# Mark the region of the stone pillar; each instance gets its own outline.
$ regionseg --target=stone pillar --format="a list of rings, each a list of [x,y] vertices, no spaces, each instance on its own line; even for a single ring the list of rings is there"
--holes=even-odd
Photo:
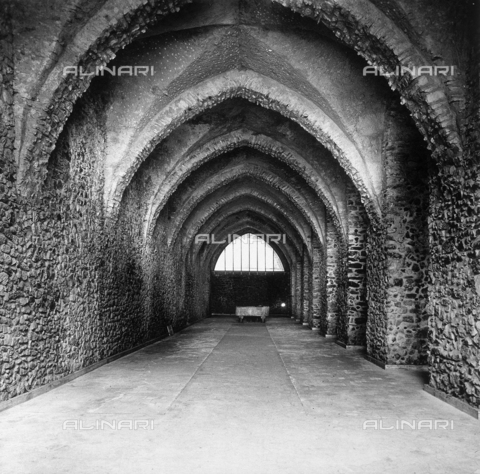
[[[296,308],[297,300],[297,267],[295,263],[291,265],[290,276],[290,305],[289,303],[290,316],[293,320],[295,317]]]
[[[365,209],[362,202],[359,193],[351,182],[347,186],[348,225],[348,244],[346,268],[347,272],[348,286],[346,290],[346,320],[343,325],[341,334],[339,334],[341,342],[347,345],[365,346],[366,342],[365,338],[367,317],[366,280],[366,248],[367,226],[368,222]]]
[[[306,249],[303,258],[303,263],[302,267],[303,271],[303,300],[302,317],[302,321],[303,325],[310,325],[312,317],[311,311],[312,295],[312,267],[310,258]]]
[[[312,240],[313,257],[312,268],[312,330],[319,331],[322,319],[326,321],[326,286],[324,252],[323,247],[319,240],[315,235]]]
[[[13,85],[14,77],[13,40],[10,7],[4,4],[0,6],[0,187],[1,191],[0,244],[1,253],[0,262],[0,313],[2,324],[2,332],[0,336],[0,349],[3,359],[0,363],[0,401],[6,400],[25,391],[25,382],[21,381],[22,373],[27,373],[28,363],[26,355],[27,344],[19,345],[17,341],[20,335],[19,326],[28,327],[23,321],[26,314],[21,314],[27,306],[17,305],[14,293],[24,296],[21,291],[25,283],[21,280],[21,285],[17,284],[23,272],[19,265],[25,265],[23,255],[18,259],[17,250],[13,244],[17,239],[18,217],[17,213],[18,205],[15,183],[16,179],[16,165],[14,155],[14,115],[13,110],[14,90]],[[25,343],[31,337],[30,333],[24,332]],[[14,242],[9,242],[8,235]]]
[[[368,354],[382,363],[393,365],[422,365],[427,363],[427,333],[428,317],[425,310],[428,290],[426,279],[428,248],[428,152],[421,137],[410,118],[400,106],[393,105],[387,113],[384,155],[385,176],[382,208],[383,222],[381,226],[371,227],[369,239],[369,295]]]
[[[386,337],[387,326],[386,322],[387,318],[386,313],[386,287],[385,282],[387,278],[386,263],[386,258],[384,250],[386,240],[385,231],[382,225],[373,225],[369,225],[367,241],[367,276],[368,288],[367,292],[368,304],[367,347],[367,354],[378,361],[386,362],[387,358]]]
[[[303,309],[303,273],[302,256],[300,255],[296,263],[296,292],[295,311],[294,318],[297,322],[301,322]]]
[[[480,33],[474,24],[479,15],[471,15],[474,34],[469,45],[473,46],[470,66],[467,73],[466,102],[463,143],[464,149],[461,155],[455,146],[435,148],[434,156],[437,165],[432,168],[430,180],[431,197],[430,202],[429,236],[431,245],[429,267],[431,276],[430,280],[428,312],[430,317],[429,346],[429,358],[430,386],[436,395],[445,394],[458,398],[476,408],[480,408],[480,310],[480,178],[479,144],[480,139]]]
[[[325,318],[321,318],[320,331],[321,335],[331,337],[336,337],[336,329],[339,310],[339,296],[338,294],[340,289],[339,280],[340,275],[339,266],[343,264],[339,247],[338,237],[331,218],[328,215],[326,225],[327,229],[326,272],[326,305]]]

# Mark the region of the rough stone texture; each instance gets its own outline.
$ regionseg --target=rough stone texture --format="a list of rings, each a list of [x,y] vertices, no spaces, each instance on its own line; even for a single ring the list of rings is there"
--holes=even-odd
[[[330,29],[344,42],[354,48],[372,64],[382,67],[386,71],[391,71],[397,66],[423,66],[434,62],[428,56],[423,54],[415,44],[405,40],[403,33],[398,25],[388,23],[380,11],[370,9],[367,0],[360,0],[354,4],[350,3],[345,6],[343,1],[339,0],[324,2],[314,5],[308,0],[274,0],[293,9],[303,15],[320,21]],[[457,154],[461,149],[461,140],[454,114],[449,103],[445,86],[441,79],[435,76],[423,76],[413,79],[409,74],[404,76],[389,76],[389,82],[393,90],[399,90],[402,96],[402,103],[406,104],[415,120],[418,128],[429,141],[429,147],[436,155],[446,148]]]
[[[17,223],[4,233],[3,261],[6,277],[2,287],[2,316],[5,326],[2,349],[7,364],[3,370],[2,400],[60,377],[99,359],[102,352],[108,352],[109,348],[102,348],[103,330],[98,320],[98,289],[94,287],[97,270],[96,260],[98,240],[93,236],[98,234],[97,217],[99,200],[92,182],[98,178],[94,157],[102,145],[101,128],[97,130],[96,114],[86,106],[84,113],[93,122],[90,127],[81,120],[70,129],[76,150],[67,156],[69,145],[66,133],[57,146],[62,158],[52,157],[50,175],[45,184],[41,198],[34,202],[25,202],[13,191],[10,197],[16,202],[10,221]],[[85,170],[81,173],[77,172],[81,166]]]
[[[400,107],[392,107],[387,118],[387,131],[384,148],[385,152],[384,222],[386,233],[386,245],[388,282],[385,309],[388,321],[388,364],[426,364],[428,314],[425,310],[428,293],[427,279],[428,257],[428,153],[418,133],[410,119]]]
[[[300,256],[297,258],[295,277],[296,275],[295,296],[295,310],[293,315],[296,320],[301,320],[302,311],[303,303],[303,269],[302,262]]]
[[[9,290],[13,289],[9,285],[10,278],[18,272],[22,278],[22,272],[16,259],[16,221],[18,214],[18,206],[15,188],[16,170],[14,156],[13,78],[14,68],[10,9],[3,4],[0,8],[0,149],[0,191],[1,195],[0,246],[1,253],[0,282],[0,320],[1,324],[0,341],[1,356],[0,373],[0,387],[1,399],[7,398],[7,382],[14,387],[22,379],[21,370],[25,373],[24,363],[17,353],[15,360],[11,357],[15,352],[13,346],[16,337],[14,320],[7,311],[6,302],[10,297]],[[29,300],[25,298],[24,302],[28,304]],[[12,249],[14,254],[12,259]]]
[[[387,259],[385,250],[386,234],[384,227],[376,226],[370,224],[367,233],[367,243],[366,247],[367,251],[366,274],[368,284],[367,289],[368,311],[368,319],[366,339],[367,343],[367,353],[376,359],[385,362],[388,356],[387,339],[387,330],[386,303],[388,278],[387,269]]]
[[[72,34],[72,29],[66,28],[66,37],[58,39],[50,58],[40,77],[42,84],[37,85],[32,90],[24,91],[22,85],[16,86],[31,101],[29,106],[37,100],[42,107],[29,115],[34,116],[36,128],[26,130],[27,124],[22,123],[22,135],[25,151],[19,162],[21,174],[19,178],[26,189],[31,191],[36,189],[36,179],[44,176],[49,156],[63,127],[72,111],[74,103],[89,86],[91,78],[72,75],[63,76],[63,69],[55,70],[56,63],[66,51],[67,59],[63,66],[77,65],[87,71],[106,64],[115,57],[116,52],[127,45],[148,26],[157,22],[160,17],[178,11],[183,2],[166,2],[153,0],[141,2],[132,2],[121,8],[110,5],[110,11],[106,11],[98,24],[90,30],[85,28],[86,38],[67,37]],[[48,90],[46,98],[39,95],[43,83],[48,84],[47,77],[53,70],[58,75],[53,82],[58,82],[54,90]],[[72,47],[73,53],[66,48],[67,40],[77,39],[79,47]],[[20,8],[20,13],[35,19],[37,11],[24,12]],[[21,29],[26,18],[18,18]],[[96,28],[99,35],[88,38]],[[37,52],[39,44],[28,45]],[[56,21],[54,16],[48,22]],[[17,32],[17,38],[22,36]]]
[[[313,329],[318,330],[320,329],[320,323],[322,319],[325,319],[325,314],[327,310],[326,299],[326,262],[324,248],[317,237],[313,235],[312,242],[312,294],[312,319],[311,324]]]
[[[303,265],[302,263],[303,271],[303,287],[303,296],[302,317],[301,319],[302,323],[310,325],[312,322],[312,262],[306,250],[303,256]]]
[[[21,199],[10,180],[10,211],[7,215],[10,226],[2,231],[2,273],[1,294],[2,336],[1,341],[3,366],[2,371],[1,399],[6,399],[59,378],[88,365],[165,333],[166,329],[160,317],[151,324],[151,310],[146,299],[148,266],[144,260],[138,226],[142,221],[136,213],[134,201],[127,196],[121,218],[113,229],[105,225],[103,213],[103,182],[101,168],[105,142],[103,104],[87,94],[76,107],[75,118],[69,121],[49,161],[48,172],[41,194],[34,200]]]
[[[463,27],[467,43],[461,52],[469,65],[467,72],[467,106],[464,111],[463,132],[466,152],[461,156],[451,154],[446,151],[441,155],[438,165],[431,170],[429,227],[430,235],[430,279],[428,311],[430,316],[429,349],[429,364],[431,371],[430,385],[448,394],[466,401],[476,407],[480,407],[480,318],[479,313],[480,297],[475,284],[479,274],[479,212],[480,192],[479,188],[480,98],[479,34],[472,17]]]
[[[388,364],[414,364],[425,365],[426,359],[428,314],[425,309],[428,295],[427,277],[428,261],[428,232],[427,225],[428,203],[428,169],[429,157],[427,151],[410,119],[400,107],[392,106],[387,115],[387,123],[384,147],[385,175],[382,210],[384,216],[382,227],[369,226],[368,257],[368,299],[369,303],[367,339],[369,355]]]
[[[342,265],[342,250],[341,239],[339,239],[331,220],[327,218],[327,239],[326,250],[327,254],[326,267],[326,277],[327,309],[321,319],[320,328],[321,335],[335,336],[337,333],[337,323],[339,316],[340,308],[339,293],[340,291],[341,277],[340,273]]]
[[[345,315],[347,322],[342,328],[343,330],[339,335],[339,340],[348,345],[357,345],[361,346],[365,345],[365,336],[367,317],[366,278],[366,252],[365,245],[366,241],[368,220],[360,196],[352,184],[349,184],[347,188],[348,206],[348,219],[349,227],[348,231],[347,272],[348,285],[347,294],[347,311]]]

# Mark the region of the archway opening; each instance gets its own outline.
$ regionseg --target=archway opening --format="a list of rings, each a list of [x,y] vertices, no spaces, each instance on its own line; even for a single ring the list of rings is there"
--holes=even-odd
[[[210,306],[212,315],[234,315],[237,306],[268,306],[270,316],[286,316],[290,314],[290,297],[291,293],[290,282],[290,274],[287,262],[281,258],[278,244],[285,243],[286,235],[277,234],[254,234],[249,232],[242,235],[232,234],[222,241],[225,247],[218,257],[211,276]]]

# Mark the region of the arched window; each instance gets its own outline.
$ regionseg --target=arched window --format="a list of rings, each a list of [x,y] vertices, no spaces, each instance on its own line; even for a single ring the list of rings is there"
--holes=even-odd
[[[252,272],[283,272],[284,268],[279,257],[271,245],[266,242],[262,235],[257,235],[249,233],[237,237],[222,251],[215,265],[215,271]]]

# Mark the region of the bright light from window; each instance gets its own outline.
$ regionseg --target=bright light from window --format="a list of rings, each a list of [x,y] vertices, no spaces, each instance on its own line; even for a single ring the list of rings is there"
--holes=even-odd
[[[249,233],[233,240],[223,251],[218,258],[215,267],[215,271],[258,272],[284,271],[282,263],[279,257],[271,245],[266,242],[262,237]]]

